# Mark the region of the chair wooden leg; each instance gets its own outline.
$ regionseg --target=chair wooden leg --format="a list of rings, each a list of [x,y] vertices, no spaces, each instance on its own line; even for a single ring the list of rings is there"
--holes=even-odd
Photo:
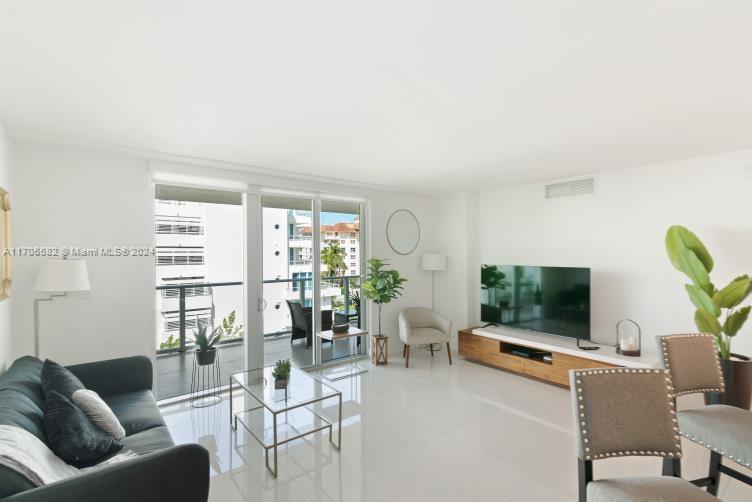
[[[452,365],[452,360],[450,344],[448,341],[446,344],[448,357],[449,361],[449,364]]]
[[[592,461],[589,461],[578,459],[578,470],[579,498],[579,502],[587,502],[587,484],[593,480],[593,474]]]
[[[681,476],[681,460],[676,458],[666,457],[663,459],[663,463],[662,476],[670,476],[680,478]]]
[[[707,492],[713,496],[717,496],[719,487],[721,471],[720,470],[720,466],[722,462],[722,458],[721,454],[711,450],[710,454],[709,473],[708,477],[710,478],[711,482],[707,487]]]
[[[405,358],[406,354],[407,345],[406,343],[403,347],[403,358]]]
[[[406,349],[405,364],[405,368],[408,368],[409,366],[410,347],[409,345],[406,345]]]

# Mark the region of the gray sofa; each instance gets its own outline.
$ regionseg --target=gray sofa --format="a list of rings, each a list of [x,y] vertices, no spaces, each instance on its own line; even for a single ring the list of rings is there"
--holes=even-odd
[[[122,440],[123,450],[133,450],[140,454],[139,458],[37,488],[16,472],[0,466],[0,500],[5,501],[168,501],[190,502],[207,500],[209,485],[209,453],[197,444],[175,445],[159,411],[152,393],[153,373],[151,360],[143,355],[71,366],[67,368],[76,375],[87,388],[95,391],[107,402],[126,430],[126,437]],[[29,355],[15,361],[0,379],[0,424],[20,427],[30,432],[46,443],[43,419],[44,398],[41,386],[42,361]]]

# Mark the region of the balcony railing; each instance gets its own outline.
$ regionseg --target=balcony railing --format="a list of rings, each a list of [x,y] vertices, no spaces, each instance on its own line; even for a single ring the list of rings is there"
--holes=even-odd
[[[214,289],[243,285],[242,281],[228,282],[176,284],[156,285],[157,294],[164,300],[173,301],[178,298],[178,306],[161,312],[165,317],[164,332],[177,331],[178,337],[175,344],[170,344],[156,351],[160,354],[175,352],[184,352],[193,346],[191,340],[186,338],[187,330],[197,327],[198,322],[219,325],[221,319],[214,318],[214,300],[211,307],[186,305],[190,298],[199,298],[215,295]],[[358,288],[359,275],[322,277],[321,292],[335,290],[339,292],[325,297],[336,300],[327,309],[333,310],[333,322],[353,322],[359,324],[359,308],[356,308],[350,293]],[[306,306],[306,294],[310,295],[312,290],[312,277],[301,277],[300,278],[263,280],[263,284],[290,284],[284,298],[264,298],[265,304],[288,300],[295,300]],[[291,333],[291,327],[287,325],[264,333],[264,337],[272,337]],[[219,342],[220,343],[230,343],[244,339],[240,336]]]

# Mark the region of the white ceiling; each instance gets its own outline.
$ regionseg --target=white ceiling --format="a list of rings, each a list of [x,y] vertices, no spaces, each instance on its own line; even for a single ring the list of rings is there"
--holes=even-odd
[[[370,0],[90,0],[3,0],[0,4],[0,119],[14,132],[117,145],[376,184],[438,192],[489,188],[730,150],[752,146],[752,2],[692,0]]]

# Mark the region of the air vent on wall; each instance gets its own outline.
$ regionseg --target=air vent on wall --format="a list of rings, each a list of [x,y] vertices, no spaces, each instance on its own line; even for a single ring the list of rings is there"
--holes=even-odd
[[[554,183],[545,185],[545,198],[548,199],[580,195],[591,194],[595,192],[595,178],[589,177],[591,178],[585,178]]]

